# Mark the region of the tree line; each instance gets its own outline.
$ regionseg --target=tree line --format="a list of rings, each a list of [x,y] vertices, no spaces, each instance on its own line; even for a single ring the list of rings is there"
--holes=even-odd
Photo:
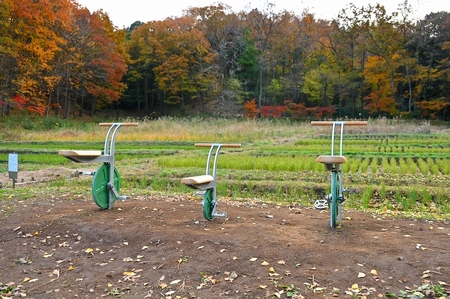
[[[358,7],[350,3],[332,20],[318,19],[306,10],[299,15],[288,11],[277,12],[274,4],[268,3],[265,8],[235,13],[225,4],[188,8],[181,17],[146,22],[136,21],[127,28],[118,29],[103,10],[92,12],[71,0],[1,0],[0,5],[0,107],[2,116],[25,111],[44,116],[76,117],[84,113],[94,114],[103,109],[134,111],[141,116],[206,114],[286,117],[346,117],[353,118],[385,116],[450,120],[450,13],[442,11],[428,14],[422,19],[413,19],[411,6],[406,0],[390,15],[381,4]]]

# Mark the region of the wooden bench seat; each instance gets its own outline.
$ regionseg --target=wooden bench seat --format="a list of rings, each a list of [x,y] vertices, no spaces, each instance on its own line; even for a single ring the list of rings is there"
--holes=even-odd
[[[213,176],[209,175],[201,175],[199,176],[195,176],[183,178],[181,179],[181,183],[185,184],[186,185],[200,185],[210,183],[214,181],[214,180]]]
[[[58,154],[76,162],[88,162],[97,158],[101,156],[101,151],[97,150],[59,150]]]
[[[325,155],[321,155],[316,158],[316,162],[319,162],[325,164],[342,164],[347,162],[347,158],[344,156],[335,156]]]

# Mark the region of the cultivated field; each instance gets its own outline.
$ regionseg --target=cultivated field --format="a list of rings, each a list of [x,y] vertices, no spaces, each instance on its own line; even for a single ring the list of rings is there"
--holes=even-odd
[[[99,165],[74,163],[57,154],[61,149],[102,150],[107,129],[92,122],[80,123],[55,119],[2,121],[0,136],[0,253],[0,296],[8,297],[25,295],[30,298],[99,298],[103,297],[148,298],[294,298],[413,296],[435,298],[449,296],[450,258],[447,248],[450,238],[450,149],[449,128],[446,124],[434,125],[427,121],[417,122],[381,119],[370,120],[367,127],[348,127],[345,133],[344,154],[349,160],[344,166],[344,184],[347,189],[342,229],[328,228],[328,210],[314,210],[311,204],[329,193],[329,173],[315,159],[317,155],[330,153],[330,127],[312,127],[310,123],[275,120],[175,119],[139,120],[139,127],[121,127],[116,140],[116,165],[121,177],[121,193],[131,197],[127,202],[116,202],[113,210],[100,210],[93,201],[91,194],[91,176],[79,175],[79,171],[95,171]],[[208,149],[193,147],[196,142],[242,143],[242,148],[223,149],[218,162],[218,185],[219,209],[226,211],[229,217],[207,221],[202,216],[201,197],[194,196],[192,190],[179,183],[182,177],[204,174]],[[8,175],[8,154],[13,152],[19,155],[19,174],[14,190]]]

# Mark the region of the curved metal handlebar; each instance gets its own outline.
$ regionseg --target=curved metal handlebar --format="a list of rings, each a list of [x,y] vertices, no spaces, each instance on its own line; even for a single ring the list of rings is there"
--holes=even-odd
[[[333,124],[340,125],[345,124],[343,125],[350,126],[364,126],[368,124],[368,122],[366,121],[311,121],[311,125],[316,126],[332,126]]]
[[[122,126],[138,126],[138,123],[99,123],[99,126],[111,126],[115,124],[120,124]]]
[[[220,145],[222,147],[226,147],[237,148],[241,147],[241,144],[228,144],[212,143],[196,143],[195,146],[198,147],[211,147],[213,145]]]

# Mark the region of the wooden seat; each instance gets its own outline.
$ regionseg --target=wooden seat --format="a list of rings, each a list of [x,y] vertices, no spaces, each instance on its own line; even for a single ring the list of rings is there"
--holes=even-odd
[[[101,151],[97,150],[59,150],[58,154],[76,162],[87,162],[91,160],[93,160],[101,156]]]
[[[205,184],[213,182],[214,180],[213,176],[209,175],[202,175],[198,176],[195,176],[183,178],[181,179],[181,183],[187,185],[192,186]]]
[[[321,155],[316,158],[316,162],[319,162],[325,164],[342,164],[347,162],[347,158],[344,156],[333,156],[325,155]]]

